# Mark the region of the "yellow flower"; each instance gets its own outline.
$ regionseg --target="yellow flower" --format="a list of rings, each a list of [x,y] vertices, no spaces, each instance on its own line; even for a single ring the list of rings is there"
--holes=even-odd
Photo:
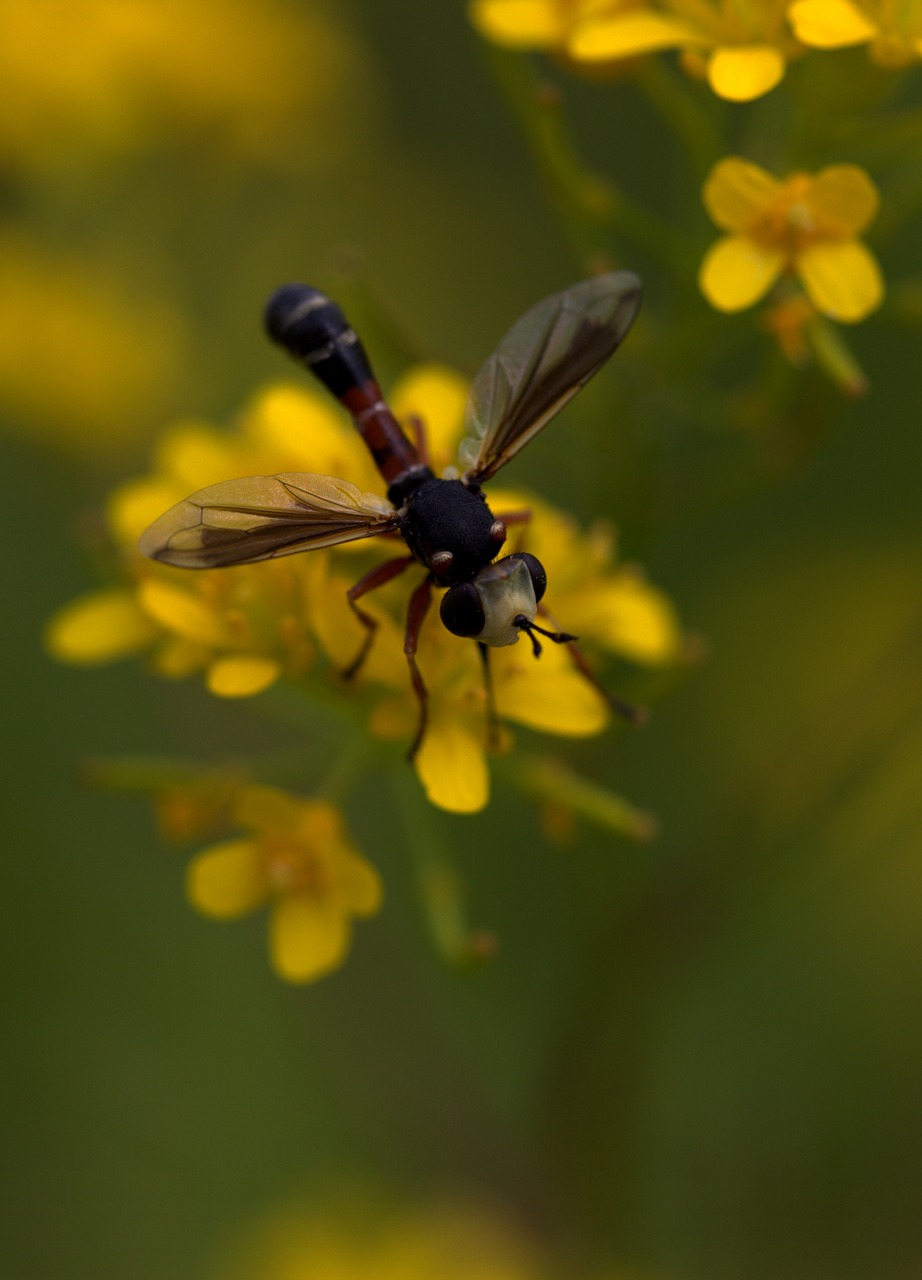
[[[877,260],[856,237],[874,218],[880,200],[875,187],[864,170],[852,165],[831,165],[815,175],[797,172],[780,180],[743,158],[729,157],[719,162],[711,172],[703,192],[704,203],[716,224],[729,233],[713,245],[704,258],[698,278],[703,294],[716,309],[729,312],[739,311],[759,301],[785,272],[797,276],[818,312],[842,323],[860,321],[881,303],[884,287]]]
[[[657,667],[678,661],[685,643],[676,611],[664,593],[647,582],[637,565],[617,564],[614,530],[610,524],[601,520],[584,533],[572,517],[531,494],[505,491],[494,495],[494,506],[503,510],[528,509],[532,516],[522,536],[522,547],[536,556],[545,567],[549,583],[547,605],[555,625],[579,637],[584,644],[644,666]]]
[[[165,136],[180,141],[203,134],[211,146],[224,141],[235,151],[275,158],[287,142],[297,140],[299,163],[333,159],[342,148],[342,130],[352,124],[363,81],[360,53],[345,30],[317,4],[293,8],[275,0],[200,0],[193,6],[173,0],[0,0],[4,30],[11,35],[0,44],[0,79],[4,84],[6,108],[0,115],[0,156],[34,170],[82,148],[99,152],[129,151]]]
[[[714,92],[727,100],[746,101],[758,98],[776,86],[784,76],[787,62],[800,51],[785,25],[786,0],[754,0],[744,5],[735,0],[664,0],[659,8],[590,15],[575,25],[567,47],[571,58],[576,62],[595,63],[627,58],[667,49],[684,50],[688,69],[695,70],[700,66]]]
[[[227,1254],[232,1261],[227,1270],[218,1273],[227,1280],[473,1280],[533,1280],[548,1273],[532,1244],[493,1212],[462,1204],[431,1205],[411,1213],[395,1210],[382,1201],[380,1190],[369,1189],[363,1197],[352,1195],[329,1204],[283,1208],[254,1229]]]
[[[891,0],[794,0],[787,14],[798,39],[805,45],[821,49],[833,49],[869,43],[871,57],[881,66],[888,68],[901,68],[922,56],[922,5],[917,0],[895,3]]]
[[[54,657],[86,665],[146,652],[159,674],[175,678],[201,670],[212,693],[230,698],[258,694],[283,675],[302,677],[321,651],[335,672],[349,668],[366,636],[345,595],[366,566],[356,560],[401,555],[403,546],[382,538],[234,568],[188,572],[141,558],[134,547],[139,533],[166,508],[208,483],[234,476],[314,469],[339,475],[373,491],[382,486],[359,434],[316,395],[283,385],[262,392],[245,412],[234,436],[197,423],[183,423],[167,432],[155,449],[155,471],[115,491],[108,515],[127,582],[66,605],[49,624],[46,641]],[[529,495],[491,491],[491,506],[498,515],[530,509],[531,521],[511,525],[506,551],[529,550],[539,556],[549,573],[547,629],[579,633],[590,646],[647,666],[675,662],[682,644],[679,626],[670,603],[635,571],[615,564],[612,533],[602,525],[583,535],[571,518]],[[448,633],[437,616],[440,592],[436,590],[416,656],[429,693],[427,728],[414,763],[431,802],[454,812],[478,812],[489,800],[488,742],[490,728],[483,665],[476,644]],[[578,669],[567,647],[544,639],[538,661],[529,642],[520,642],[489,653],[496,718],[562,737],[602,732],[611,717],[606,699]],[[378,623],[377,633],[356,681],[377,697],[370,724],[376,735],[412,743],[420,716],[403,650],[408,598],[425,570],[411,568],[362,600],[362,606]],[[411,370],[394,388],[390,401],[408,428],[414,415],[424,420],[426,448],[436,471],[453,464],[462,432],[467,385],[453,370],[425,364]],[[340,685],[344,697],[354,696],[351,687]]]
[[[86,453],[108,450],[138,434],[162,397],[174,389],[180,374],[183,336],[181,319],[165,304],[127,295],[105,264],[46,248],[25,236],[6,232],[0,238],[0,400],[7,411],[3,415],[4,425]]]
[[[486,758],[489,732],[486,686],[482,662],[475,644],[458,640],[445,631],[432,608],[421,633],[418,662],[429,692],[428,727],[413,763],[428,798],[436,806],[458,814],[482,811],[489,801],[490,781]],[[538,661],[527,642],[489,651],[489,661],[497,716],[539,731],[566,737],[590,736],[601,732],[611,719],[606,701],[575,667],[563,647],[547,642]],[[372,715],[371,730],[382,737],[411,741],[418,721],[418,707],[395,650],[386,669],[396,695],[379,703]]]
[[[571,35],[580,22],[596,13],[611,14],[642,5],[645,0],[472,0],[469,6],[470,20],[481,35],[495,44],[511,48],[564,52]]]
[[[358,435],[321,396],[282,384],[263,390],[245,411],[236,436],[196,422],[181,423],[165,432],[155,447],[154,472],[119,487],[110,497],[107,514],[112,535],[120,550],[127,584],[87,594],[57,612],[46,630],[46,645],[57,660],[79,665],[94,665],[148,653],[155,670],[166,678],[181,678],[202,670],[210,692],[223,697],[248,697],[263,691],[284,675],[297,678],[310,668],[316,654],[312,601],[326,575],[325,553],[192,574],[160,565],[137,554],[136,539],[151,520],[192,491],[233,476],[315,468],[356,476],[373,488],[374,469]],[[357,649],[362,634],[350,615],[345,632]]]
[[[350,843],[339,811],[325,801],[300,799],[270,787],[250,786],[242,790],[236,805],[236,820],[250,835],[208,847],[193,859],[187,874],[187,892],[192,905],[205,915],[221,919],[239,918],[267,904],[270,911],[270,960],[279,977],[294,983],[313,981],[341,966],[350,946],[352,918],[375,915],[381,905],[382,889],[377,872]]]

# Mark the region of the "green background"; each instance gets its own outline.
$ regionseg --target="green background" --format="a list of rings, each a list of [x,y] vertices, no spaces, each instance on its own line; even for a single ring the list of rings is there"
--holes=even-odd
[[[518,462],[516,476],[584,517],[613,516],[627,558],[639,558],[708,645],[708,658],[659,704],[648,730],[574,744],[573,765],[658,813],[660,838],[640,848],[585,827],[568,849],[547,846],[531,803],[503,786],[482,816],[432,815],[466,880],[471,920],[497,930],[502,951],[483,971],[458,974],[434,955],[415,895],[391,771],[372,778],[348,816],[358,843],[383,870],[389,898],[382,916],[360,925],[347,967],[313,988],[286,989],[265,964],[263,919],[222,927],[193,915],[181,897],[183,854],[162,845],[144,800],[81,787],[79,761],[123,753],[197,756],[275,747],[275,732],[244,707],[218,704],[196,684],[164,685],[131,664],[81,673],[52,664],[39,645],[46,617],[96,581],[75,534],[113,481],[144,467],[138,434],[121,459],[75,456],[19,429],[3,443],[6,630],[3,905],[4,1273],[17,1280],[199,1277],[239,1225],[298,1190],[317,1201],[357,1177],[412,1205],[460,1190],[549,1239],[562,1274],[631,1274],[673,1280],[917,1277],[922,1259],[922,1019],[922,549],[917,331],[890,308],[848,334],[873,385],[868,397],[848,404],[814,372],[794,374],[748,434],[731,411],[750,371],[773,356],[750,316],[717,318],[696,293],[673,286],[649,257],[625,243],[623,262],[648,277],[648,315],[612,368]],[[284,278],[309,278],[333,290],[342,259],[361,261],[357,307],[371,317],[367,343],[391,375],[388,334],[471,373],[517,313],[582,274],[460,5],[370,1],[337,10],[361,34],[377,72],[365,130],[331,172],[267,173],[216,157],[203,143],[160,148],[64,191],[8,191],[8,217],[79,251],[118,233],[141,280],[149,248],[179,282],[191,340],[189,377],[147,427],[193,412],[226,421],[260,381],[287,372],[258,329],[263,296]],[[688,158],[632,84],[581,85],[552,69],[585,156],[688,238],[690,271],[712,235]],[[877,247],[889,282],[920,271],[918,218],[910,217]],[[746,139],[745,110],[707,105],[733,151]],[[709,350],[682,364],[681,337],[694,332]],[[854,158],[845,143],[810,162]],[[774,159],[754,130],[752,158]]]

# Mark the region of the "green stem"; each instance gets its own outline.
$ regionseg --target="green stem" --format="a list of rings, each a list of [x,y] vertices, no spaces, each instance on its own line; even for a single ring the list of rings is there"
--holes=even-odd
[[[542,801],[552,801],[609,832],[641,841],[651,840],[657,832],[657,822],[653,815],[636,807],[619,795],[603,785],[578,775],[557,759],[519,753],[516,758],[503,761],[498,767],[521,789]]]
[[[700,180],[704,178],[723,151],[721,139],[712,119],[698,97],[688,89],[687,82],[658,58],[651,57],[645,61],[638,71],[635,79],[652,106],[657,110],[672,133],[676,135],[691,159]]]
[[[402,821],[405,844],[413,860],[419,890],[431,936],[439,953],[452,964],[459,967],[471,967],[492,958],[497,946],[496,937],[486,929],[472,930],[466,918],[463,884],[429,806],[423,799],[417,781],[402,761],[400,767],[392,772],[392,789]]]
[[[561,90],[536,76],[530,61],[522,55],[490,47],[487,53],[496,81],[525,135],[532,157],[548,191],[573,250],[585,266],[617,262],[622,257],[612,239],[613,234],[624,237],[681,278],[687,276],[685,245],[666,222],[631,201],[606,178],[585,168],[565,123]]]

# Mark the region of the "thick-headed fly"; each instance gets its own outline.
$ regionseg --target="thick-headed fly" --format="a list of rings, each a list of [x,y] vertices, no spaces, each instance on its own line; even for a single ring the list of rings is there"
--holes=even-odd
[[[417,562],[429,571],[410,598],[404,646],[421,715],[411,757],[425,732],[427,692],[414,656],[434,585],[447,589],[439,606],[442,622],[451,633],[478,641],[489,683],[487,647],[514,644],[525,633],[539,655],[538,633],[556,643],[569,643],[577,666],[594,682],[590,669],[567,633],[545,630],[534,622],[547,584],[544,569],[534,556],[519,551],[496,560],[507,535],[506,526],[523,513],[498,518],[489,508],[482,487],[533,438],[603,365],[625,337],[641,306],[641,281],[623,270],[590,278],[540,302],[519,319],[476,375],[469,396],[458,478],[439,478],[429,469],[421,446],[408,437],[385,402],[361,343],[339,308],[316,289],[298,284],[283,285],[268,301],[264,318],[269,335],[318,378],[349,412],[387,487],[387,500],[361,491],[348,481],[310,473],[288,473],[226,481],[198,491],[156,520],[140,538],[140,551],[155,559],[184,568],[213,568],[254,562],[386,533],[401,534],[410,554],[382,562],[349,589],[349,604],[368,633],[359,655],[344,674],[354,676],[370,649],[376,622],[356,601]],[[629,717],[633,710],[614,699],[615,706]]]

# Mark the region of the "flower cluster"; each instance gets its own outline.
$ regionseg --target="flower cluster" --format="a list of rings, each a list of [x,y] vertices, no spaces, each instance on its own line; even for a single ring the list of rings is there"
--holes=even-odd
[[[418,710],[403,654],[404,615],[415,569],[362,600],[378,624],[373,646],[355,682],[340,678],[361,647],[364,633],[347,603],[346,592],[370,564],[393,555],[393,542],[381,538],[230,569],[187,572],[145,559],[134,547],[139,533],[166,509],[200,487],[234,476],[308,470],[343,476],[370,492],[381,486],[358,433],[323,399],[307,390],[281,384],[258,394],[231,435],[196,422],[176,425],[158,443],[153,472],[116,490],[109,502],[108,519],[118,551],[115,584],[87,594],[61,609],[48,625],[47,646],[60,661],[90,665],[143,655],[157,674],[170,680],[200,674],[217,697],[251,697],[281,680],[302,681],[310,675],[334,684],[344,699],[371,698],[370,729],[379,738],[412,741]],[[671,603],[634,569],[615,562],[612,532],[601,525],[583,534],[572,519],[529,495],[491,492],[495,512],[528,508],[533,515],[520,537],[549,570],[549,607],[561,626],[579,634],[591,649],[655,668],[677,661],[683,640]],[[438,807],[461,813],[481,810],[489,800],[487,698],[477,646],[446,633],[432,608],[421,637],[418,661],[430,693],[429,726],[414,762],[428,798]],[[564,737],[598,734],[609,722],[609,704],[575,667],[564,647],[547,645],[538,663],[526,644],[517,644],[490,654],[498,718]],[[419,415],[426,421],[428,446],[437,470],[453,459],[461,433],[466,384],[453,370],[420,365],[395,386],[392,402],[399,416]]]
[[[577,69],[617,68],[640,57],[666,50],[678,50],[688,73],[705,78],[715,94],[730,101],[751,101],[769,92],[782,81],[788,64],[811,48],[826,50],[867,43],[875,61],[883,67],[901,67],[922,55],[922,9],[918,4],[895,5],[883,0],[761,0],[744,5],[732,0],[472,0],[470,11],[472,23],[487,39],[506,47],[540,49],[556,53]]]

